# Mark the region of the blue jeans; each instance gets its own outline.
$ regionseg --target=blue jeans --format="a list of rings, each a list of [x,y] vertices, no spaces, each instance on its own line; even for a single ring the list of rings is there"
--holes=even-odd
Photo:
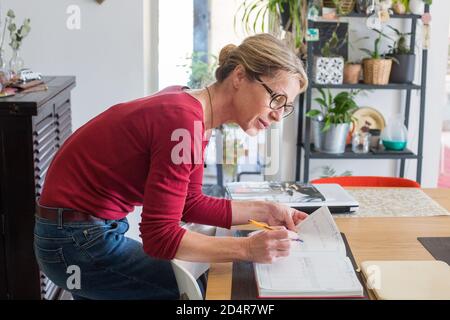
[[[35,255],[40,268],[47,277],[58,286],[72,293],[74,299],[179,299],[179,291],[170,261],[151,258],[144,252],[141,243],[124,236],[129,227],[127,220],[104,220],[93,222],[64,222],[64,218],[57,223],[36,216],[34,243]]]

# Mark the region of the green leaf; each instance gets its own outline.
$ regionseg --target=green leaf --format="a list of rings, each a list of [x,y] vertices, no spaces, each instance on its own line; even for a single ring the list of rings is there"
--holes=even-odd
[[[322,130],[322,132],[325,132],[329,130],[331,126],[332,122],[331,123],[331,118],[329,117],[327,117],[325,121],[325,124]]]
[[[312,118],[314,118],[322,114],[320,111],[321,110],[319,110],[313,109],[315,110],[311,110],[306,113],[306,116]]]
[[[7,17],[12,18],[10,19],[14,19],[15,18],[15,14],[13,10],[11,9],[9,9],[7,13]]]
[[[322,88],[318,88],[318,90],[321,95],[323,100],[326,101],[327,99],[327,97],[323,89]]]
[[[333,97],[331,92],[330,89],[327,90],[328,94],[328,108],[332,106],[333,102]]]
[[[16,24],[14,23],[10,23],[8,27],[8,29],[11,33],[12,32],[16,31]]]
[[[373,52],[365,48],[360,48],[360,50],[364,52],[371,57],[373,56]]]
[[[398,36],[401,35],[401,32],[397,29],[389,25],[388,24],[388,28],[389,28],[395,32]]]
[[[320,105],[326,108],[327,106],[326,101],[321,98],[315,98],[314,101],[318,103]]]

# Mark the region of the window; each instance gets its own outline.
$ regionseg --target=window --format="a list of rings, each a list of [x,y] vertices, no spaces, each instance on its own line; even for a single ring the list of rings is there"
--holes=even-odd
[[[175,85],[185,85],[188,83],[189,75],[184,67],[188,62],[187,58],[192,55],[193,49],[194,30],[193,21],[193,0],[173,0],[171,1],[159,1],[159,88],[160,90],[168,86]]]

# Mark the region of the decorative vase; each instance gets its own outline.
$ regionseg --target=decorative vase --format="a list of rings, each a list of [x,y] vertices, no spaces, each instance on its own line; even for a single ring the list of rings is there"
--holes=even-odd
[[[404,124],[404,119],[402,114],[396,114],[383,130],[380,137],[385,148],[385,149],[390,150],[400,151],[406,148],[407,142],[408,132],[406,127]]]
[[[15,75],[17,75],[24,66],[24,61],[20,56],[18,51],[20,50],[16,49],[14,51],[13,49],[13,54],[9,63],[9,68],[11,72]]]
[[[409,3],[409,8],[412,14],[420,15],[424,14],[425,4],[423,1],[424,0],[410,0]]]

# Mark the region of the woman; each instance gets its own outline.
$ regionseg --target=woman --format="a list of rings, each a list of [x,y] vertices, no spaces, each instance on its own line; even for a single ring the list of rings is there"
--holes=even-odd
[[[76,299],[178,299],[179,293],[169,260],[174,258],[202,262],[222,262],[241,260],[268,263],[289,254],[288,231],[284,228],[275,231],[263,232],[248,238],[215,238],[188,231],[180,227],[180,221],[199,223],[228,228],[255,219],[293,230],[306,214],[282,205],[263,201],[240,202],[209,197],[202,194],[203,152],[207,142],[202,139],[212,129],[224,123],[234,122],[250,135],[254,135],[293,112],[293,99],[307,87],[307,79],[301,61],[282,42],[267,33],[247,38],[239,47],[231,45],[224,48],[220,54],[220,65],[216,72],[217,82],[203,90],[189,90],[183,87],[170,87],[152,96],[114,106],[90,121],[74,133],[64,144],[55,157],[49,169],[37,212],[35,232],[35,253],[42,271],[57,285],[70,291]],[[135,207],[143,205],[140,228],[143,245],[124,236],[128,228],[126,217]]]

